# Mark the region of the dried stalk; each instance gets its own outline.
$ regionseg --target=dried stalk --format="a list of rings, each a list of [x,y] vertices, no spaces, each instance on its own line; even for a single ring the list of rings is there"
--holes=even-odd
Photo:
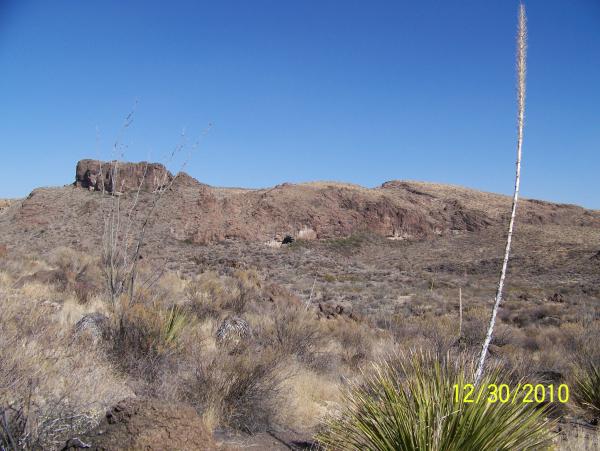
[[[310,293],[308,301],[306,303],[306,310],[308,310],[311,304],[312,299],[316,282],[316,277],[315,275]]]
[[[459,339],[463,338],[462,337],[462,332],[463,314],[462,293],[462,289],[460,286],[459,288],[459,334]]]
[[[138,219],[138,214],[142,188],[148,175],[148,164],[145,165],[143,174],[132,199],[131,204],[126,212],[121,213],[121,197],[117,191],[119,172],[119,162],[118,158],[113,161],[110,180],[111,186],[108,193],[111,197],[109,204],[109,210],[105,218],[103,244],[105,277],[107,281],[112,309],[117,308],[118,300],[122,295],[127,295],[129,304],[134,304],[138,272],[138,263],[145,240],[147,228],[151,223],[157,207],[162,198],[172,187],[179,173],[168,180],[166,174],[163,180],[154,180],[154,187],[150,204],[144,210],[142,217]],[[180,142],[169,154],[169,161],[173,160],[177,154],[183,151],[187,144],[186,135],[182,133]],[[180,167],[180,172],[184,169],[193,151],[200,143],[199,139],[191,147],[189,156]],[[126,118],[120,134],[129,127],[133,119],[133,111]],[[120,151],[119,136],[114,145],[114,150],[118,157],[125,157]],[[141,283],[154,283],[163,272],[159,270],[158,277],[151,276]],[[101,167],[102,190],[105,194],[104,179]],[[201,138],[208,133],[211,123],[203,133]]]
[[[517,75],[517,102],[518,106],[517,129],[517,152],[515,184],[512,208],[503,263],[500,278],[497,289],[494,306],[492,312],[487,333],[482,348],[477,369],[475,375],[475,383],[478,383],[483,373],[484,366],[488,351],[489,346],[492,339],[497,315],[502,299],[504,285],[510,252],[518,199],[520,183],[520,177],[524,122],[526,77],[526,44],[527,36],[525,6],[521,4],[519,10],[519,21],[517,37],[517,57],[516,61]]]

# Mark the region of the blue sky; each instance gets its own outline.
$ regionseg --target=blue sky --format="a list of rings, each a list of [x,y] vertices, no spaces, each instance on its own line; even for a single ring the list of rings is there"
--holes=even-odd
[[[183,129],[191,144],[212,124],[185,169],[202,182],[222,186],[265,187],[286,181],[339,180],[373,187],[392,179],[408,179],[457,184],[493,192],[510,193],[513,187],[515,140],[514,40],[518,1],[499,0],[477,1],[266,1],[13,1],[0,0],[0,197],[25,197],[34,187],[66,184],[73,181],[75,162],[83,157],[112,159],[111,147],[125,117],[137,100],[133,124],[121,138],[127,160],[161,160],[179,141]],[[524,196],[600,208],[600,2],[596,0],[526,0],[529,23],[529,68],[522,190]],[[173,161],[169,169],[177,170],[181,161]]]

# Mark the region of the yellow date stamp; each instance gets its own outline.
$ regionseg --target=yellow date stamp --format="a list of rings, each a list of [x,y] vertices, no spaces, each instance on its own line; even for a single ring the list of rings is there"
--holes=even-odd
[[[493,403],[535,403],[539,404],[546,403],[567,403],[569,400],[569,388],[567,384],[553,385],[555,384],[534,384],[526,383],[511,387],[507,384],[493,384],[483,385],[478,387],[472,384],[454,384],[454,401],[457,403],[478,403],[482,402]]]

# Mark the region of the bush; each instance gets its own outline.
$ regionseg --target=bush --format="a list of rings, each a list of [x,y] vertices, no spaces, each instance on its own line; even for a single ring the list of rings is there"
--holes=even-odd
[[[579,368],[575,371],[573,388],[574,394],[574,398],[579,406],[595,415],[600,415],[600,365],[591,361],[579,364]]]
[[[339,342],[340,347],[341,361],[350,368],[355,368],[362,364],[372,356],[373,338],[364,325],[355,321],[344,318],[336,318],[328,321],[327,325],[329,326],[331,335]]]
[[[261,282],[255,270],[238,270],[231,276],[220,276],[213,272],[205,272],[189,282],[185,290],[185,295],[192,311],[199,319],[221,317],[224,312],[240,315],[246,311],[248,306],[260,298]]]
[[[550,444],[550,436],[544,408],[538,409],[517,399],[516,403],[464,403],[461,398],[458,403],[454,399],[454,385],[461,387],[470,380],[473,373],[471,366],[432,354],[413,353],[395,360],[373,366],[372,370],[364,374],[364,384],[351,384],[343,396],[344,404],[339,411],[328,418],[323,431],[318,437],[323,444],[334,449],[379,450],[457,450],[538,449]],[[500,372],[496,371],[483,377],[481,388],[503,379]]]
[[[187,401],[192,403],[198,410],[214,414],[220,424],[248,432],[255,432],[267,429],[273,422],[278,412],[281,385],[286,377],[283,371],[283,355],[272,350],[264,349],[259,352],[253,352],[249,347],[232,354],[215,353],[211,356],[207,355],[202,356],[202,361],[198,362],[192,378],[184,382],[184,395]]]
[[[308,312],[303,307],[289,306],[281,306],[274,312],[273,338],[277,347],[282,352],[290,355],[294,355],[301,361],[309,364],[313,363],[317,355],[321,349],[324,338],[314,313]]]
[[[154,380],[160,368],[160,364],[164,359],[178,350],[179,339],[188,323],[187,314],[178,306],[166,308],[137,304],[125,310],[125,311],[117,317],[112,329],[110,340],[110,354],[118,366],[126,372],[150,381]]]

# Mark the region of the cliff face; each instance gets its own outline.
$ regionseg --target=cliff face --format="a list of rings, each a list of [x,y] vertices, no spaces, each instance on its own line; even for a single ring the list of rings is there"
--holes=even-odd
[[[142,162],[138,163],[118,162],[114,161],[106,162],[96,160],[87,159],[77,162],[74,186],[86,188],[92,191],[122,192],[142,190],[148,192],[154,191],[169,184],[173,177],[162,164]]]

